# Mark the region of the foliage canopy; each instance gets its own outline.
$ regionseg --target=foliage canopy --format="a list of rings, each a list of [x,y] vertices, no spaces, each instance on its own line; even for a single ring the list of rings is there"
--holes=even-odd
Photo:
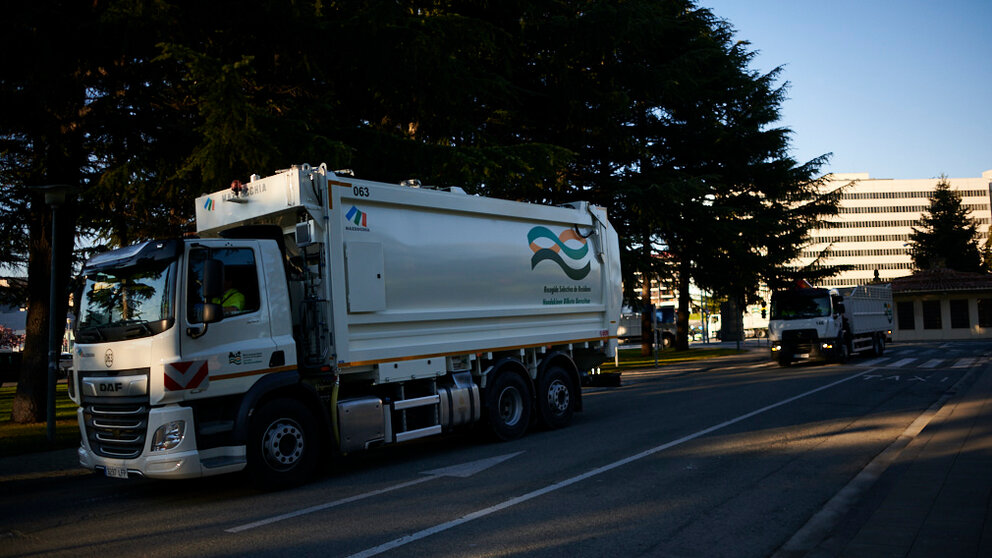
[[[746,297],[762,281],[784,280],[793,272],[783,267],[805,244],[807,231],[836,210],[836,199],[819,194],[816,177],[824,158],[800,164],[789,156],[789,130],[776,125],[785,93],[778,69],[764,75],[749,69],[755,52],[733,37],[733,28],[693,0],[546,0],[490,2],[418,0],[325,2],[321,0],[202,1],[40,0],[9,6],[0,36],[5,51],[31,54],[5,57],[0,75],[0,183],[0,247],[0,267],[29,266],[29,303],[38,318],[29,325],[29,351],[43,355],[50,239],[47,209],[25,187],[56,182],[77,185],[79,202],[65,208],[75,233],[112,248],[145,238],[175,236],[192,230],[193,198],[255,173],[264,175],[294,163],[327,163],[330,168],[351,168],[362,178],[394,182],[413,177],[437,185],[458,185],[473,193],[546,203],[586,199],[606,207],[621,237],[625,283],[630,289],[645,277],[662,276],[678,284],[683,328],[688,322],[688,281],[727,296]],[[55,271],[66,282],[68,267]],[[56,241],[70,248],[71,237]]]

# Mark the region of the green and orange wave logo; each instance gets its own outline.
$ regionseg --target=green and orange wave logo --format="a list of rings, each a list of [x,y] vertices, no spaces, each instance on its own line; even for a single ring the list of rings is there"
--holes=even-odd
[[[591,267],[587,260],[583,267],[573,267],[568,264],[579,265],[585,259],[588,253],[587,240],[571,229],[567,229],[557,236],[549,228],[542,226],[536,226],[529,231],[528,236],[530,247],[534,254],[531,261],[533,270],[541,261],[549,260],[557,264],[568,277],[574,280],[584,279],[589,274]],[[572,241],[580,243],[581,247],[572,247],[565,243]]]

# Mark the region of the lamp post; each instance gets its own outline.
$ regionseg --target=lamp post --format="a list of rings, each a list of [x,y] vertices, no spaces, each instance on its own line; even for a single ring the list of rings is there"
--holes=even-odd
[[[46,414],[47,422],[46,433],[48,442],[54,442],[55,436],[55,403],[57,376],[62,340],[64,333],[65,316],[59,319],[57,315],[58,297],[56,274],[58,269],[58,226],[59,208],[65,203],[67,196],[74,189],[72,185],[62,184],[54,184],[35,187],[34,189],[44,193],[46,205],[50,206],[52,210],[51,251],[50,293],[49,304],[49,346],[47,378],[47,405]]]

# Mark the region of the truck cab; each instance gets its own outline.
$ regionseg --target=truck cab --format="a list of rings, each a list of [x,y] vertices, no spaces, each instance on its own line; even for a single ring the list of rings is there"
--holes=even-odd
[[[245,466],[244,446],[230,419],[217,412],[218,420],[208,418],[218,399],[244,393],[259,376],[294,368],[297,355],[281,255],[272,240],[201,239],[192,241],[169,240],[147,242],[92,258],[84,269],[85,282],[76,334],[77,346],[71,392],[79,406],[78,413],[84,435],[79,457],[84,467],[97,468],[91,457],[103,458],[101,466],[109,476],[127,476],[130,471],[148,476],[164,472],[176,477],[196,477],[212,469],[239,469]],[[226,287],[243,293],[243,304],[237,309],[220,305]]]
[[[772,359],[785,366],[796,360],[825,359],[845,360],[847,356],[847,346],[844,335],[843,303],[836,290],[817,288],[800,288],[775,292],[772,296],[769,324],[769,335]]]

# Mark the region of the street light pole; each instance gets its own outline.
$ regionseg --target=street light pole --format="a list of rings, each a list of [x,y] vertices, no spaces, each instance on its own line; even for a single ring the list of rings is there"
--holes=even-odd
[[[65,184],[56,184],[37,187],[37,190],[44,191],[46,204],[52,208],[51,258],[49,313],[49,345],[47,379],[46,437],[49,443],[55,442],[55,408],[57,373],[64,331],[65,317],[58,319],[58,291],[57,287],[58,259],[58,215],[60,206],[64,204],[67,195],[73,187]]]

